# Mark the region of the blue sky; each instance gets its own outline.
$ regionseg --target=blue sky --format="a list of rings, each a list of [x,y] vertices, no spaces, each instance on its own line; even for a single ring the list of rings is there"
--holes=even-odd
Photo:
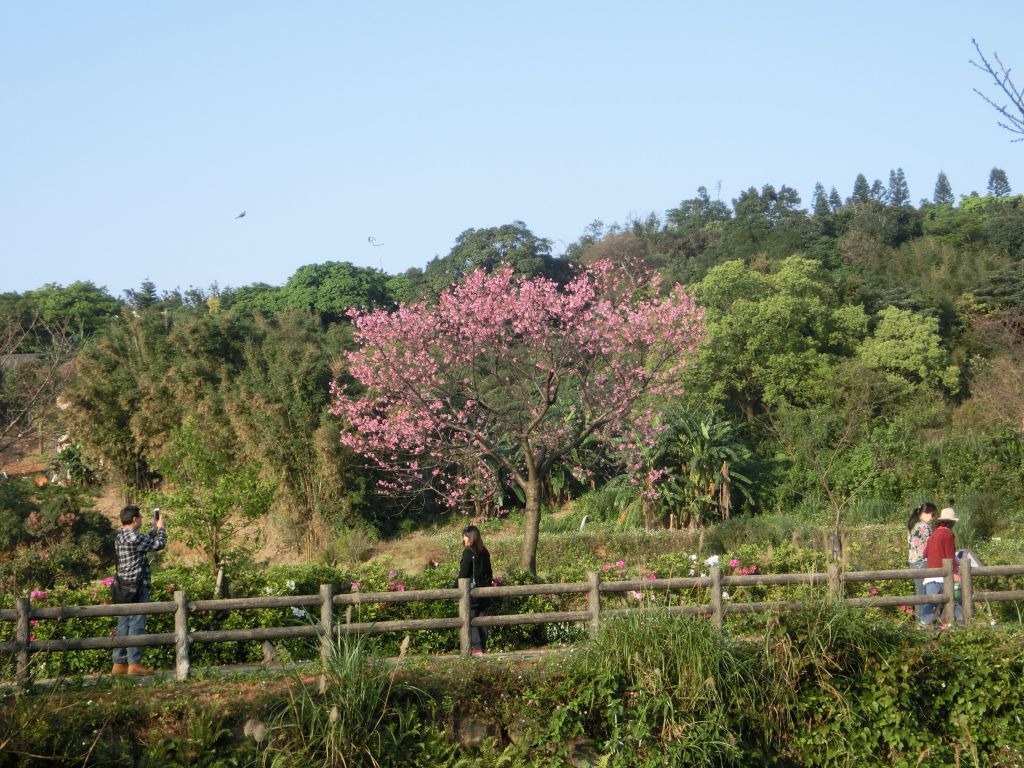
[[[1024,2],[701,3],[687,2],[202,2],[59,2],[8,0],[0,5],[0,291],[27,291],[46,284],[90,280],[117,295],[149,278],[161,289],[283,283],[301,265],[335,260],[400,272],[448,252],[461,231],[521,220],[561,251],[595,219],[610,223],[671,209],[702,185],[728,202],[749,186],[789,184],[809,203],[816,180],[849,196],[856,174],[887,181],[890,168],[904,168],[914,201],[931,196],[938,171],[945,170],[957,195],[984,189],[992,166],[1004,168],[1015,192],[1024,192],[1024,147],[996,125],[996,114],[970,90],[988,86],[984,75],[970,66],[972,36],[1024,75]]]

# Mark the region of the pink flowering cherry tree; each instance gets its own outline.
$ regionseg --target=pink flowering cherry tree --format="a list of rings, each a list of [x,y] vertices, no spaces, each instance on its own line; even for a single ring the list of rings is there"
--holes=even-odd
[[[392,311],[352,311],[357,349],[347,355],[350,374],[360,386],[359,392],[335,388],[332,412],[345,418],[350,426],[341,436],[342,443],[376,462],[391,478],[382,484],[394,492],[409,492],[430,485],[454,507],[482,486],[503,478],[519,487],[525,500],[525,527],[521,566],[535,574],[543,482],[553,467],[589,439],[610,439],[626,430],[641,434],[652,428],[656,400],[680,393],[679,374],[703,336],[703,312],[680,286],[658,298],[656,277],[625,270],[604,262],[582,271],[564,287],[543,277],[528,279],[514,276],[511,269],[474,273],[440,295],[435,303],[420,302]]]

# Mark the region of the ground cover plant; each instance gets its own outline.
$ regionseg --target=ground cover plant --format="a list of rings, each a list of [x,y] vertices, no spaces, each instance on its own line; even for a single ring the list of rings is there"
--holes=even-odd
[[[110,681],[86,687],[72,682],[30,693],[0,693],[0,766],[34,765],[38,761],[85,765],[194,765],[643,766],[921,766],[975,765],[1006,768],[1020,764],[1024,742],[1024,634],[1020,630],[920,633],[876,616],[823,602],[802,613],[777,617],[759,638],[714,629],[711,623],[652,611],[608,623],[593,642],[537,660],[505,658],[435,661],[413,658],[388,666],[359,643],[340,644],[325,668],[325,686],[318,675],[213,679],[185,683]]]

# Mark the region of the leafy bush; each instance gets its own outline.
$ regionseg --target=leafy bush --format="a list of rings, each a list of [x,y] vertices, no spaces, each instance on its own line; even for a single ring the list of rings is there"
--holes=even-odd
[[[23,593],[32,585],[47,588],[61,581],[81,581],[89,578],[99,569],[109,566],[113,560],[113,529],[108,520],[92,508],[89,495],[79,490],[48,485],[38,488],[27,481],[3,480],[0,484],[0,596],[0,604],[4,604],[4,598]]]

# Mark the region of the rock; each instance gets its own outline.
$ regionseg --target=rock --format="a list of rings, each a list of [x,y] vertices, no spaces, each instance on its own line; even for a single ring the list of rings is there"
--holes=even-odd
[[[275,645],[269,641],[264,641],[262,645],[263,657],[263,663],[268,664],[273,663],[276,659],[277,654]]]
[[[501,728],[489,718],[471,712],[461,711],[454,711],[451,720],[453,736],[464,748],[477,749],[481,747],[486,739],[492,738],[500,742],[501,738]]]

